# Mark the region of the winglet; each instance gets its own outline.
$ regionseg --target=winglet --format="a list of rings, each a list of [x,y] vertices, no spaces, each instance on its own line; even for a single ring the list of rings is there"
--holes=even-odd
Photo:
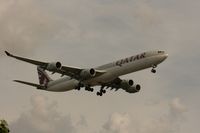
[[[7,56],[11,56],[11,54],[9,52],[5,51],[5,52]]]

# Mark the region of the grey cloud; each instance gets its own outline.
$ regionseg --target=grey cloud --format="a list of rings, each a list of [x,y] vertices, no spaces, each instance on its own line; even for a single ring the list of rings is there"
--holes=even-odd
[[[116,47],[116,50],[120,49],[121,44],[131,48],[146,47],[146,48],[161,47],[167,49],[171,48],[171,44],[180,46],[180,37],[183,38],[179,33],[180,25],[177,21],[181,18],[174,18],[181,14],[172,15],[166,10],[161,9],[155,3],[160,3],[155,0],[151,2],[145,0],[139,1],[134,1],[126,0],[126,2],[119,0],[111,0],[108,3],[119,3],[121,4],[109,4],[105,1],[104,5],[100,5],[98,1],[87,0],[81,3],[79,0],[73,1],[62,1],[58,2],[50,0],[50,1],[17,0],[15,1],[1,1],[2,8],[0,18],[0,46],[2,49],[6,49],[26,51],[30,51],[37,46],[56,43],[56,45],[63,44],[73,47],[80,47],[82,48],[93,45],[104,48],[110,46]]]
[[[146,1],[139,2],[126,0],[126,2],[119,0],[115,1],[111,0],[112,3],[121,3],[119,4],[110,4],[100,5],[98,1],[92,1],[88,0],[84,2],[77,1],[59,1],[61,2],[50,1],[50,4],[47,4],[47,1],[19,0],[15,1],[3,2],[1,3],[5,9],[1,12],[0,21],[0,47],[3,49],[10,49],[13,51],[30,51],[38,46],[48,44],[67,44],[69,48],[78,46],[82,48],[92,45],[97,45],[102,48],[110,46],[117,47],[116,50],[120,49],[121,44],[133,48],[133,41],[135,47],[146,45],[146,41],[150,45],[156,42],[160,37],[159,41],[166,40],[170,38],[165,39],[161,33],[166,32],[162,24],[162,12],[158,14],[158,10]]]
[[[131,120],[129,115],[127,114],[126,114],[115,113],[111,115],[107,122],[103,125],[103,130],[104,128],[105,133],[129,133],[129,131],[128,131],[130,128],[131,124]]]
[[[64,133],[62,132],[72,133],[76,133],[77,131],[77,127],[79,127],[80,125],[74,124],[70,116],[63,116],[58,112],[57,111],[57,103],[55,102],[49,102],[48,99],[42,96],[33,96],[31,99],[31,108],[29,111],[22,114],[21,115],[16,121],[10,124],[11,130],[12,132],[19,133],[25,132],[34,133],[53,133],[57,132]],[[88,124],[87,123],[82,116],[81,120],[81,126],[84,126]]]
[[[113,113],[109,118],[107,122],[103,125],[103,129],[99,132],[102,133],[162,133],[174,133],[174,132],[178,133],[180,130],[180,125],[181,125],[183,121],[182,121],[185,115],[184,114],[187,110],[185,106],[181,101],[179,98],[176,98],[171,101],[170,101],[168,105],[168,109],[167,113],[157,118],[150,118],[152,119],[144,118],[143,120],[143,117],[138,119],[139,118],[133,118],[133,115],[126,114],[120,113]]]
[[[172,133],[176,132],[176,133],[180,132],[180,127],[184,121],[182,121],[185,116],[185,114],[184,114],[187,110],[185,106],[181,101],[179,98],[174,98],[169,104],[169,110],[167,114],[165,114],[158,119],[155,119],[151,121],[153,122],[148,124],[150,125],[146,126],[148,127],[143,129],[144,133],[148,132],[149,133],[161,133],[159,132],[166,133]]]
[[[2,7],[2,10],[0,10],[0,48],[5,50],[5,49],[13,51],[22,52],[30,52],[38,46],[47,44],[47,43],[49,39],[54,37],[57,32],[60,28],[58,25],[56,25],[57,18],[52,15],[47,13],[45,9],[41,7],[39,1],[27,0],[12,0],[6,1],[2,0],[4,1],[0,1],[0,7]]]
[[[80,119],[77,123],[76,125],[86,127],[88,126],[86,118],[82,115],[80,118]]]
[[[170,105],[170,115],[172,119],[179,119],[183,114],[183,113],[187,112],[187,109],[180,99],[181,98],[177,98],[173,99],[174,100],[170,103],[169,107]]]
[[[0,49],[8,49],[19,53],[27,51],[30,52],[35,49],[38,54],[38,59],[42,59],[41,54],[46,56],[50,62],[55,56],[64,63],[62,65],[70,65],[84,67],[89,67],[102,64],[111,61],[148,50],[157,49],[166,50],[169,54],[169,58],[162,64],[158,68],[158,74],[153,76],[147,71],[135,73],[125,77],[129,77],[142,85],[142,89],[140,93],[133,95],[127,94],[121,91],[115,93],[109,92],[100,100],[93,94],[85,94],[85,92],[70,92],[59,94],[42,93],[58,100],[62,110],[76,114],[84,112],[87,116],[87,121],[99,127],[108,114],[114,111],[121,111],[127,112],[130,117],[131,125],[138,125],[133,128],[139,127],[136,131],[129,126],[125,128],[111,128],[112,123],[114,115],[103,125],[104,132],[118,132],[123,130],[128,131],[134,131],[138,133],[146,133],[148,130],[152,132],[168,132],[177,131],[176,127],[179,127],[184,111],[180,107],[181,102],[179,99],[171,103],[163,116],[162,105],[158,108],[153,104],[159,101],[164,101],[172,97],[182,97],[194,110],[198,110],[199,107],[195,105],[198,98],[199,88],[198,80],[199,76],[199,41],[199,1],[177,0],[140,0],[139,2],[134,0],[107,0],[109,1],[93,0],[63,0],[59,1],[51,0],[0,0]],[[1,107],[11,111],[7,116],[16,116],[20,113],[21,107],[25,104],[23,99],[27,99],[33,92],[40,93],[36,91],[26,91],[21,94],[18,90],[20,86],[15,85],[8,87],[11,80],[24,71],[21,78],[32,80],[31,74],[36,71],[21,66],[17,74],[13,65],[6,66],[6,59],[2,64],[2,71],[10,69],[10,72],[5,71],[1,79],[3,88],[9,88],[1,91],[1,101],[7,98],[5,94],[12,95],[13,102],[18,101],[17,105],[1,103]],[[191,128],[198,131],[194,123],[200,123],[195,114],[190,113],[191,121],[186,124]],[[149,111],[143,103],[145,103],[152,99],[156,102],[151,103],[153,109]],[[45,111],[38,113],[32,109],[32,115],[43,118]],[[26,119],[30,118],[30,112],[22,114],[20,118]],[[135,120],[134,111],[143,112],[138,115],[138,121]],[[17,90],[16,94],[22,96],[19,98],[13,94],[13,87]],[[84,118],[76,124],[85,126]],[[70,103],[72,99],[76,106],[81,104],[85,106],[76,107]],[[8,75],[13,75],[13,78],[4,79]],[[155,115],[159,117],[148,119],[151,115]],[[63,119],[71,123],[68,116]],[[95,108],[95,111],[88,110],[91,106]],[[126,114],[117,113],[123,118]],[[184,130],[189,128],[185,126],[181,128]],[[27,126],[32,127],[29,121]],[[146,127],[144,132],[141,127]],[[102,111],[101,105],[105,107]],[[17,112],[11,110],[17,109]],[[43,48],[39,49],[40,45]],[[56,113],[50,115],[56,115]]]

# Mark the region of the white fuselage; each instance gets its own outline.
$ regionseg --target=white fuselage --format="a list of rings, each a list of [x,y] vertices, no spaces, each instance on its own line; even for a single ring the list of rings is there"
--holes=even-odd
[[[92,78],[88,80],[87,80],[83,82],[91,86],[101,85],[112,81],[118,77],[124,75],[134,72],[149,68],[156,66],[165,60],[168,56],[164,51],[150,51],[152,52],[147,52],[126,58],[101,66],[94,68],[97,70],[101,70],[106,71],[106,73],[98,77]],[[71,77],[66,77],[53,81],[49,82],[48,86],[47,87],[47,91],[53,91],[58,92],[67,91],[75,89],[77,85],[79,82],[78,80],[70,78]]]

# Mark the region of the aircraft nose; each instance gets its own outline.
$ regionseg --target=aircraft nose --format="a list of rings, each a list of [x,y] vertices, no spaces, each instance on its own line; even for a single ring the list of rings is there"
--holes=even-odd
[[[165,54],[165,58],[168,58],[168,54]]]
[[[168,58],[168,54],[164,54],[163,59],[164,57],[164,60]]]

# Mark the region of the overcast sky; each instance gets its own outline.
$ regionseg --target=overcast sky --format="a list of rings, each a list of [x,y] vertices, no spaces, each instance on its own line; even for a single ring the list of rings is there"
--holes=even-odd
[[[0,0],[0,81],[1,85],[0,92],[0,118],[8,120],[11,130],[16,133],[28,132],[31,133],[53,133],[57,132],[80,133],[189,133],[187,132],[195,133],[200,130],[199,126],[200,120],[199,87],[200,73],[199,68],[200,64],[199,60],[200,54],[200,41],[199,37],[200,33],[200,0],[91,0]],[[40,91],[33,88],[11,82],[15,79],[25,80],[36,83],[38,82],[36,70],[35,66],[6,57],[3,50],[7,50],[15,54],[43,61],[61,61],[63,65],[74,66],[84,68],[90,68],[122,58],[150,50],[164,50],[169,54],[169,58],[157,68],[157,74],[152,74],[149,69],[124,76],[121,78],[132,79],[142,86],[142,90],[136,94],[129,94],[121,90],[117,92],[108,92],[102,97],[97,97],[95,93],[87,92],[83,90],[60,93]],[[59,75],[51,75],[54,79],[59,78]],[[99,87],[95,87],[97,92]]]

